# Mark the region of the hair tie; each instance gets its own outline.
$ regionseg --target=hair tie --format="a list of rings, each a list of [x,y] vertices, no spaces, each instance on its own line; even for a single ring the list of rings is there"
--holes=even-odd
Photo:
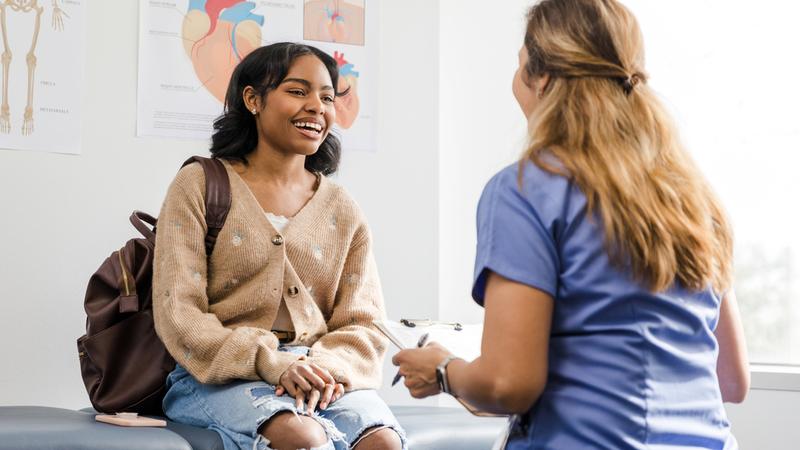
[[[630,75],[626,78],[622,80],[621,84],[624,91],[626,95],[630,95],[634,88],[638,85],[641,80],[641,76],[637,73],[635,73]]]

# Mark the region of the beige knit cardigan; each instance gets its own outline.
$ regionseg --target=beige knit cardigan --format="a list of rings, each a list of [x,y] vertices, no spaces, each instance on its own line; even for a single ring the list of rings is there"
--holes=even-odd
[[[371,235],[363,214],[346,192],[323,176],[314,195],[279,234],[271,224],[251,191],[229,164],[225,163],[231,186],[232,205],[209,260],[205,254],[205,178],[201,165],[194,163],[182,169],[170,186],[159,217],[154,264],[153,305],[156,331],[172,356],[200,382],[220,384],[236,379],[261,380],[276,385],[282,373],[294,362],[305,357],[277,350],[278,340],[270,331],[281,300],[285,299],[297,337],[291,344],[312,347],[307,359],[326,369],[349,390],[379,387],[386,342],[371,321],[386,318],[381,288],[372,253]]]

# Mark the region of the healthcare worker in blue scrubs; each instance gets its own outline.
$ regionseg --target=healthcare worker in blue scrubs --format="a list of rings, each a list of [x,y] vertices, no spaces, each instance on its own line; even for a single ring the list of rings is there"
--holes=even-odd
[[[520,161],[500,171],[486,184],[478,209],[478,244],[472,295],[486,309],[481,356],[471,362],[454,358],[438,344],[400,352],[393,358],[412,395],[419,398],[446,392],[484,411],[517,414],[507,449],[736,449],[722,402],[743,402],[749,387],[748,358],[732,283],[732,231],[719,201],[679,140],[670,118],[647,83],[642,38],[635,16],[616,0],[542,0],[529,10],[525,37],[512,90],[529,124],[529,143]]]

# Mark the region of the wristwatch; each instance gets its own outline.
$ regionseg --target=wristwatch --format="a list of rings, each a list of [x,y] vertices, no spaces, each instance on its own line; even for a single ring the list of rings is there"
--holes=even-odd
[[[446,393],[452,395],[452,394],[447,376],[447,366],[452,360],[457,359],[462,359],[455,356],[451,355],[443,360],[436,368],[436,377],[438,386],[441,392]]]

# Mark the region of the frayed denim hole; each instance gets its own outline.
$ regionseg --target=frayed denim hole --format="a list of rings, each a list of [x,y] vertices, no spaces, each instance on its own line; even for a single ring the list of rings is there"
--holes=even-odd
[[[322,426],[325,433],[328,438],[327,442],[321,446],[308,449],[311,450],[335,450],[334,440],[339,441],[346,442],[345,435],[339,431],[331,421],[315,414],[310,416],[304,411],[299,412],[293,407],[286,407],[289,405],[281,405],[285,408],[273,412],[269,417],[263,415],[259,420],[256,429],[256,441],[255,439],[253,450],[273,450],[268,446],[271,442],[265,437],[258,432],[262,425],[270,419],[280,413],[287,412],[292,412],[297,418],[301,415],[310,417]],[[258,445],[263,443],[263,447]]]
[[[258,433],[254,441],[252,449],[255,450],[274,450],[270,446],[270,440]]]
[[[346,442],[346,435],[336,428],[335,424],[332,421],[321,416],[315,412],[314,414],[309,416],[322,426],[324,430],[330,441]]]
[[[260,433],[261,428],[267,421],[281,413],[290,412],[296,417],[299,415],[293,406],[282,404],[280,408],[273,410],[270,415],[261,416],[257,420],[254,435],[254,440],[255,438],[253,449],[256,450],[273,450],[269,446],[272,442]],[[268,400],[261,404],[268,404]],[[263,442],[263,447],[259,446]]]
[[[250,387],[245,389],[252,402],[253,407],[258,408],[262,408],[266,405],[274,401],[276,401],[274,396],[275,392],[275,388],[271,386],[268,385],[264,386]]]
[[[407,437],[405,431],[401,428],[395,425],[391,425],[378,422],[363,426],[356,434],[357,438],[348,446],[351,448],[355,447],[363,438],[374,432],[380,431],[382,429],[390,429],[396,432],[400,438],[401,442],[401,446],[403,450],[407,450]],[[375,428],[377,429],[365,435],[365,432],[371,428]]]
[[[256,421],[254,432],[254,437],[253,450],[272,450],[270,446],[271,441],[260,433],[261,427],[272,418],[281,413],[286,412],[290,412],[296,417],[298,413],[294,405],[283,403],[274,396],[276,387],[269,385],[245,388],[246,394],[250,397],[254,408],[261,409],[269,411],[269,415],[260,416]]]
[[[335,446],[331,440],[327,440],[329,441],[321,447],[316,447],[309,449],[312,450],[335,450]]]

